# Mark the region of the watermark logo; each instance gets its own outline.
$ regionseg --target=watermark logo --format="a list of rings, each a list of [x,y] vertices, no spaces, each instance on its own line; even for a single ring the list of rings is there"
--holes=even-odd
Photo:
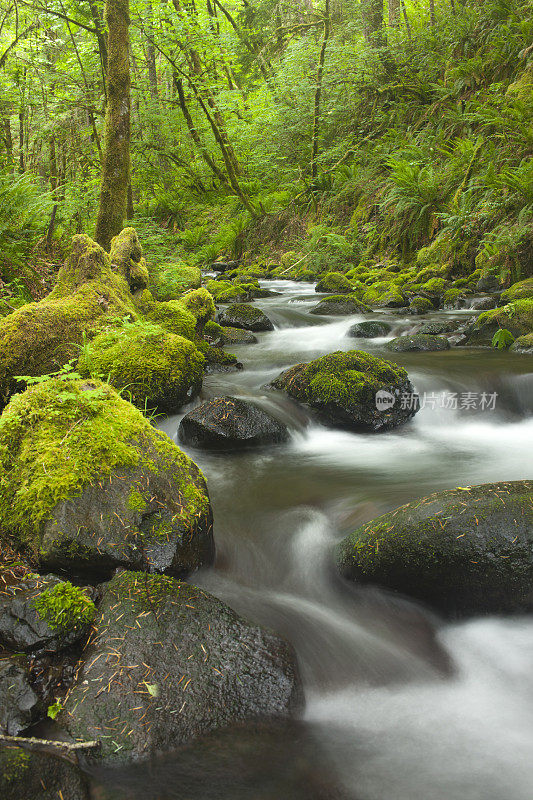
[[[440,392],[425,392],[420,395],[416,392],[410,393],[401,393],[400,398],[400,409],[407,410],[430,408],[434,410],[438,408],[442,409],[474,411],[491,411],[495,410],[498,394],[495,392],[491,393],[483,392],[456,392],[442,391]]]
[[[380,411],[384,411],[388,410],[393,407],[396,401],[396,397],[390,392],[385,390],[380,390],[376,392],[375,398],[375,402],[376,408]]]

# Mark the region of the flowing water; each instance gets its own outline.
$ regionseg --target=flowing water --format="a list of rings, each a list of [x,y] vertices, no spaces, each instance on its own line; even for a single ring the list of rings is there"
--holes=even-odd
[[[258,334],[259,344],[231,348],[245,367],[242,371],[207,376],[201,399],[226,394],[252,399],[290,425],[290,442],[241,454],[212,454],[184,447],[207,477],[214,512],[217,559],[215,567],[193,577],[195,582],[226,601],[240,613],[283,634],[296,647],[306,695],[304,725],[315,746],[313,759],[323,759],[345,797],[360,800],[532,800],[533,788],[533,617],[490,617],[445,624],[419,605],[373,588],[359,588],[340,581],[331,566],[331,545],[359,524],[415,498],[440,489],[492,481],[531,478],[531,450],[533,442],[533,376],[530,357],[479,349],[454,348],[445,352],[392,354],[383,349],[386,339],[363,340],[346,337],[347,329],[364,316],[335,318],[308,315],[318,298],[312,285],[273,280],[264,284],[278,293],[257,303],[277,326],[273,332]],[[264,386],[284,368],[336,350],[357,347],[403,364],[425,404],[413,420],[398,430],[380,434],[359,434],[324,428],[288,400]],[[370,318],[387,320],[394,327],[389,337],[412,331],[417,319],[377,312]],[[292,757],[285,734],[268,747],[273,771]],[[180,415],[163,419],[159,426],[176,440]],[[282,777],[279,799],[293,797],[290,779]],[[435,312],[431,319],[464,318],[469,312]],[[229,799],[237,795],[230,788],[212,796]],[[455,392],[458,408],[441,400]],[[259,776],[256,791],[245,797],[262,797]]]

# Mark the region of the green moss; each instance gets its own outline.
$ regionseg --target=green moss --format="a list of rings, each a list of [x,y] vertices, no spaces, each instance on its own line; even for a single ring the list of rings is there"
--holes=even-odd
[[[200,288],[201,284],[201,273],[199,268],[188,266],[182,263],[172,263],[160,266],[154,274],[151,282],[153,293],[156,299],[162,301],[177,299],[185,292],[191,290]]]
[[[110,255],[110,261],[113,266],[127,281],[131,291],[135,292],[146,288],[149,280],[149,275],[145,260],[142,256],[142,249],[135,229],[131,227],[126,227],[116,236],[111,240]]]
[[[203,287],[189,292],[181,298],[181,302],[184,308],[189,312],[193,314],[196,320],[196,329],[202,328],[206,323],[214,318],[216,311],[213,298],[209,291]]]
[[[19,747],[3,748],[0,752],[0,767],[1,781],[8,783],[19,780],[23,778],[30,765],[30,753]]]
[[[95,619],[96,607],[94,603],[81,588],[74,586],[69,581],[64,581],[40,593],[33,603],[41,619],[46,622],[52,630],[71,628],[90,623]]]
[[[385,307],[401,307],[407,305],[407,301],[397,285],[387,282],[379,282],[366,289],[362,297],[362,302],[370,306]]]
[[[120,327],[99,335],[84,347],[78,362],[78,371],[81,376],[104,379],[118,390],[125,390],[133,403],[140,407],[165,407],[169,405],[177,408],[201,388],[204,360],[194,343],[182,337],[169,333],[159,326],[142,321]]]
[[[533,299],[521,299],[498,308],[481,313],[476,321],[475,330],[494,323],[500,328],[509,329],[514,336],[521,336],[533,332]]]
[[[163,328],[168,332],[181,336],[187,339],[194,340],[196,337],[197,320],[194,314],[183,304],[182,300],[170,301],[157,303],[153,301],[148,301],[143,304],[142,309],[146,319],[157,324]]]
[[[429,293],[441,294],[445,291],[446,285],[446,281],[442,278],[434,277],[422,284],[421,289]]]
[[[190,459],[164,434],[155,430],[141,413],[122,399],[111,387],[96,381],[69,381],[49,380],[13,397],[0,418],[0,533],[13,539],[17,544],[35,548],[42,533],[41,525],[60,501],[80,496],[85,486],[101,479],[117,470],[133,470],[137,468],[158,469],[164,468],[178,476],[183,499],[180,513],[186,519],[204,513],[208,506],[208,498],[198,491],[190,495]],[[157,466],[153,459],[154,451],[158,458]]]
[[[135,490],[131,490],[128,496],[127,503],[128,508],[134,511],[141,513],[145,510],[147,506],[147,502],[143,496],[139,491]]]
[[[417,314],[424,314],[430,312],[434,308],[432,302],[426,298],[422,297],[415,297],[411,299],[409,306],[409,310]]]
[[[533,278],[529,278],[514,284],[503,292],[502,291],[501,300],[503,304],[507,304],[507,303],[522,299],[533,299]]]
[[[349,293],[353,291],[353,285],[343,273],[337,272],[329,272],[317,283],[316,290],[319,292],[331,292],[337,294]]]
[[[444,307],[454,307],[458,299],[465,297],[465,293],[463,289],[452,288],[445,291],[443,297],[443,301]]]

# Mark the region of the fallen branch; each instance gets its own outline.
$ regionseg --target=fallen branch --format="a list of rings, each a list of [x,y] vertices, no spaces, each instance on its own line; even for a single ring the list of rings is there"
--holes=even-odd
[[[98,741],[80,742],[70,743],[66,742],[42,739],[31,737],[32,738],[4,735],[0,734],[0,742],[15,744],[33,745],[53,747],[58,747],[68,751],[73,751],[85,749],[92,749],[98,747],[101,743]]]

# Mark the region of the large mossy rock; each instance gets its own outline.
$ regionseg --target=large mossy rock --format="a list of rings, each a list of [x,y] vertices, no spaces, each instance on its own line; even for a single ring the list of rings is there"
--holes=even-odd
[[[100,246],[84,235],[73,236],[70,255],[59,273],[56,287],[45,300],[25,305],[0,321],[0,403],[4,404],[16,387],[15,376],[26,375],[35,376],[54,372],[77,353],[83,338],[90,338],[116,318],[127,316],[135,320],[137,313],[126,278],[113,271],[109,257]]]
[[[31,726],[38,718],[42,710],[42,704],[30,683],[30,676],[26,667],[10,659],[0,659],[0,735],[17,736]]]
[[[227,326],[221,328],[220,343],[223,345],[229,345],[252,344],[257,343],[258,341],[257,337],[250,331]]]
[[[93,797],[90,792],[88,778],[75,764],[63,757],[46,752],[44,746],[42,751],[32,750],[10,744],[0,744],[0,797],[4,800],[89,800]]]
[[[363,583],[375,583],[426,602],[445,614],[460,615],[471,613],[509,612],[531,607],[533,600],[533,481],[515,481],[452,489],[435,493],[379,517],[360,527],[337,546],[336,556],[339,569],[345,577]]]
[[[170,412],[176,411],[199,393],[202,385],[204,358],[192,341],[168,332],[159,326],[145,321],[139,321],[132,324],[127,324],[98,335],[84,347],[77,365],[78,372],[84,377],[101,377],[118,390],[126,390],[127,395],[136,406]]]
[[[406,371],[396,364],[370,355],[362,351],[354,350],[346,352],[336,352],[310,362],[299,364],[285,371],[272,382],[271,386],[282,390],[295,400],[305,403],[316,413],[320,420],[329,425],[355,430],[378,431],[396,427],[404,423],[418,411],[418,403],[402,403],[401,395],[412,397],[414,391]],[[384,398],[385,402],[381,403],[379,398]]]
[[[514,284],[501,293],[501,300],[502,304],[505,304],[513,302],[517,300],[526,299],[533,299],[533,278],[529,278]]]
[[[386,345],[387,349],[393,352],[424,351],[440,351],[450,349],[450,345],[448,340],[445,336],[420,333],[405,335],[390,340]]]
[[[202,280],[201,272],[199,268],[187,265],[182,262],[165,264],[152,271],[150,286],[153,294],[156,299],[162,301],[166,301],[178,299],[185,292],[191,290],[200,288]]]
[[[389,308],[404,307],[408,305],[406,298],[402,291],[397,284],[386,282],[379,282],[367,288],[362,297],[363,304],[383,308]]]
[[[203,403],[184,416],[179,427],[179,438],[185,444],[196,447],[212,449],[232,450],[283,442],[287,440],[289,435],[287,427],[255,404],[233,397],[215,397]]]
[[[360,323],[357,323],[350,327],[346,335],[352,338],[373,338],[386,337],[393,327],[389,323],[378,321],[365,321]]]
[[[123,399],[110,387],[97,381],[54,380],[42,383],[13,398],[0,418],[0,537],[28,552],[41,567],[107,576],[115,566],[145,569],[181,576],[213,560],[213,547],[210,506],[204,479],[199,469],[166,435],[154,429],[143,415]]]
[[[207,732],[241,720],[284,715],[299,708],[302,698],[294,654],[290,646],[277,635],[244,620],[218,599],[191,585],[163,576],[121,572],[107,585],[95,624],[94,637],[83,655],[83,663],[76,684],[69,693],[60,719],[74,737],[87,741],[98,739],[102,744],[100,755],[105,762],[126,761],[168,750],[194,739]]]
[[[254,332],[267,331],[271,331],[275,328],[269,318],[259,309],[253,306],[237,304],[229,307],[220,312],[218,321],[220,325],[248,330]]]
[[[422,315],[434,310],[434,306],[432,302],[426,297],[416,296],[410,300],[409,307],[409,312],[418,315]]]
[[[96,610],[89,591],[74,586],[69,582],[52,575],[29,575],[26,579],[6,588],[0,596],[0,645],[17,652],[28,652],[45,649],[48,653],[57,651],[74,643],[86,635]]]
[[[511,345],[510,350],[514,352],[522,353],[527,354],[533,354],[533,333],[531,333],[518,337]]]
[[[343,294],[353,292],[353,285],[344,274],[337,272],[328,272],[325,276],[318,281],[315,287],[315,291],[321,293],[330,292],[328,293]]]
[[[480,315],[470,331],[464,344],[473,345],[490,346],[494,335],[500,328],[509,330],[512,335],[517,338],[533,332],[533,299],[519,299],[510,304],[484,312]]]
[[[358,313],[369,313],[373,310],[368,306],[358,300],[355,295],[340,295],[323,298],[315,307],[311,308],[309,313],[317,315],[348,315]]]

